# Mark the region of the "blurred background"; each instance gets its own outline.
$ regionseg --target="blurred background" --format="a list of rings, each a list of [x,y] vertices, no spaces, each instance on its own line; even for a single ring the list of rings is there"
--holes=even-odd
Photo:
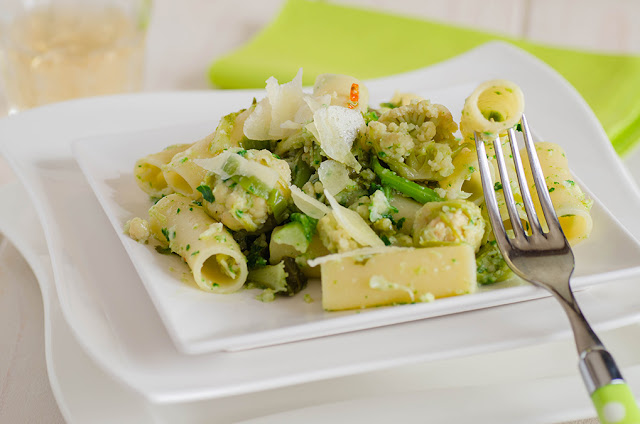
[[[636,24],[640,16],[640,1],[633,0],[429,0],[332,0],[333,3],[373,8],[398,14],[450,23],[555,45],[579,48],[601,52],[640,53],[640,26]],[[241,46],[251,39],[275,17],[285,0],[243,0],[241,8],[236,0],[154,0],[147,39],[146,64],[143,86],[146,91],[158,91],[212,88],[206,77],[206,70],[213,60]],[[7,114],[7,105],[3,93],[0,93],[0,117]]]

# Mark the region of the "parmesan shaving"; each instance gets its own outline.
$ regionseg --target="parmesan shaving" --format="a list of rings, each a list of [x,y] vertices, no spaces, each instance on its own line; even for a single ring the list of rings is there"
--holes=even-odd
[[[381,247],[369,247],[357,249],[346,252],[331,254],[308,260],[307,263],[310,267],[314,267],[330,261],[338,261],[346,258],[359,257],[364,257],[406,250],[406,251],[415,249],[408,247],[386,246]]]
[[[378,246],[383,247],[384,243],[357,212],[346,208],[340,205],[334,197],[325,189],[324,193],[332,208],[335,217],[337,221],[344,229],[355,241],[364,246],[370,246],[374,247]]]
[[[332,211],[330,208],[321,202],[308,195],[295,185],[290,185],[291,192],[291,196],[295,205],[305,214],[315,219],[320,219]]]
[[[349,177],[349,173],[346,167],[342,164],[333,160],[327,160],[322,162],[318,170],[318,174],[320,181],[325,189],[332,195],[336,195],[337,194],[346,188],[354,186],[355,184]]]
[[[308,124],[306,127],[315,137],[324,152],[328,157],[355,169],[358,172],[362,167],[357,161],[351,152],[351,148],[355,139],[361,130],[366,126],[362,115],[358,110],[354,110],[339,106],[330,106],[325,108],[321,108],[314,112],[313,117],[313,122]]]
[[[293,121],[299,110],[303,107],[309,108],[304,100],[304,94],[302,90],[302,69],[300,69],[292,81],[280,85],[275,77],[270,77],[266,82],[266,88],[267,96],[258,103],[255,109],[247,119],[244,125],[244,133],[249,139],[262,140],[275,140],[284,138],[293,134],[297,128],[293,128],[287,121]]]
[[[254,177],[266,185],[270,189],[275,189],[278,182],[279,176],[277,171],[269,167],[247,159],[231,151],[225,151],[212,158],[202,159],[194,159],[193,162],[197,165],[219,176],[224,180],[228,179],[235,175]],[[233,171],[230,173],[224,170],[226,164],[233,162]]]

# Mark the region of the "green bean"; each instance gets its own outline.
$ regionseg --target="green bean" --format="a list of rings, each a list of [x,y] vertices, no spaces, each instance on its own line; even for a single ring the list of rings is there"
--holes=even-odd
[[[240,142],[240,145],[245,149],[250,150],[252,149],[259,150],[270,149],[270,140],[253,140],[249,139],[244,135],[243,138]]]
[[[231,180],[235,182],[243,188],[249,193],[254,194],[267,200],[270,198],[270,191],[268,187],[262,182],[254,176],[245,176],[235,175],[231,177]]]
[[[302,188],[304,184],[308,181],[312,174],[312,170],[310,166],[302,159],[301,155],[299,155],[294,166],[293,172],[294,176],[293,177],[293,185],[298,186],[296,187]]]
[[[288,203],[286,199],[282,193],[277,189],[273,189],[270,193],[267,201],[272,211],[277,223],[280,223],[286,219],[288,207]]]
[[[380,179],[382,184],[388,186],[409,197],[423,204],[429,202],[442,200],[434,190],[416,183],[398,175],[393,171],[382,166],[375,155],[372,159],[372,166],[375,173]]]

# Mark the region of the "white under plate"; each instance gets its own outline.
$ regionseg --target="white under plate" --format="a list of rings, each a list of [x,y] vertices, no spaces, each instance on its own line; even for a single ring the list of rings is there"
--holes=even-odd
[[[128,254],[178,349],[184,353],[193,354],[222,350],[239,350],[295,341],[433,317],[531,299],[546,295],[544,291],[525,285],[506,287],[500,285],[488,286],[473,294],[440,299],[434,302],[343,312],[325,312],[322,307],[319,280],[312,280],[305,291],[292,298],[279,298],[270,304],[255,300],[256,290],[242,290],[234,294],[220,295],[208,293],[184,282],[184,278],[192,279],[188,266],[176,255],[159,255],[152,244],[142,245],[123,233],[124,223],[136,216],[146,217],[151,203],[145,193],[140,190],[133,175],[133,166],[139,158],[173,144],[202,139],[217,125],[217,118],[203,123],[167,127],[146,131],[127,132],[83,139],[73,144],[74,155]],[[592,212],[594,230],[589,239],[575,247],[576,267],[572,281],[573,289],[580,289],[590,285],[640,273],[640,246],[596,199]],[[450,108],[455,116],[459,116],[464,100],[477,84],[473,84],[434,91],[416,86],[414,92],[430,99],[435,99]],[[555,134],[561,121],[549,119],[539,123],[530,118],[537,131]],[[232,111],[223,103],[209,111],[218,118]],[[371,90],[372,105],[388,99]],[[538,99],[525,89],[524,93],[529,106]],[[573,144],[584,140],[558,140],[567,149]],[[236,95],[250,105],[251,97],[241,92]],[[395,81],[386,82],[385,93],[393,91]],[[307,304],[303,297],[308,294],[316,301]]]
[[[222,397],[395,366],[490,351],[539,342],[570,334],[561,309],[550,298],[299,342],[240,352],[223,352],[191,356],[180,354],[175,348],[112,227],[71,155],[71,140],[114,133],[145,131],[162,125],[173,126],[211,119],[210,111],[222,102],[231,110],[243,106],[236,91],[132,95],[74,101],[27,111],[0,121],[0,149],[24,183],[41,219],[51,257],[60,309],[81,346],[107,373],[157,403]],[[405,91],[422,81],[431,81],[433,87],[452,86],[500,76],[513,79],[531,94],[527,113],[544,137],[540,124],[545,116],[564,116],[564,125],[558,128],[553,140],[568,139],[572,128],[583,145],[567,148],[575,170],[598,197],[636,237],[640,236],[640,222],[635,216],[640,207],[638,191],[607,142],[603,132],[582,100],[553,72],[528,55],[508,45],[493,43],[437,66],[399,77],[393,85]],[[587,315],[600,330],[635,321],[640,313],[640,285],[638,279],[626,279],[594,287],[578,294]],[[537,107],[535,97],[551,97]],[[370,82],[372,93],[379,82]],[[253,91],[248,96],[261,94]]]

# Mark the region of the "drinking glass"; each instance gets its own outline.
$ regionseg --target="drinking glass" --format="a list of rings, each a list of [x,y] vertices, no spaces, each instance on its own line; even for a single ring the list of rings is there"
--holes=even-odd
[[[73,98],[136,91],[141,89],[144,66],[144,51],[146,30],[149,20],[151,0],[0,0],[0,74],[10,113],[49,103]]]

